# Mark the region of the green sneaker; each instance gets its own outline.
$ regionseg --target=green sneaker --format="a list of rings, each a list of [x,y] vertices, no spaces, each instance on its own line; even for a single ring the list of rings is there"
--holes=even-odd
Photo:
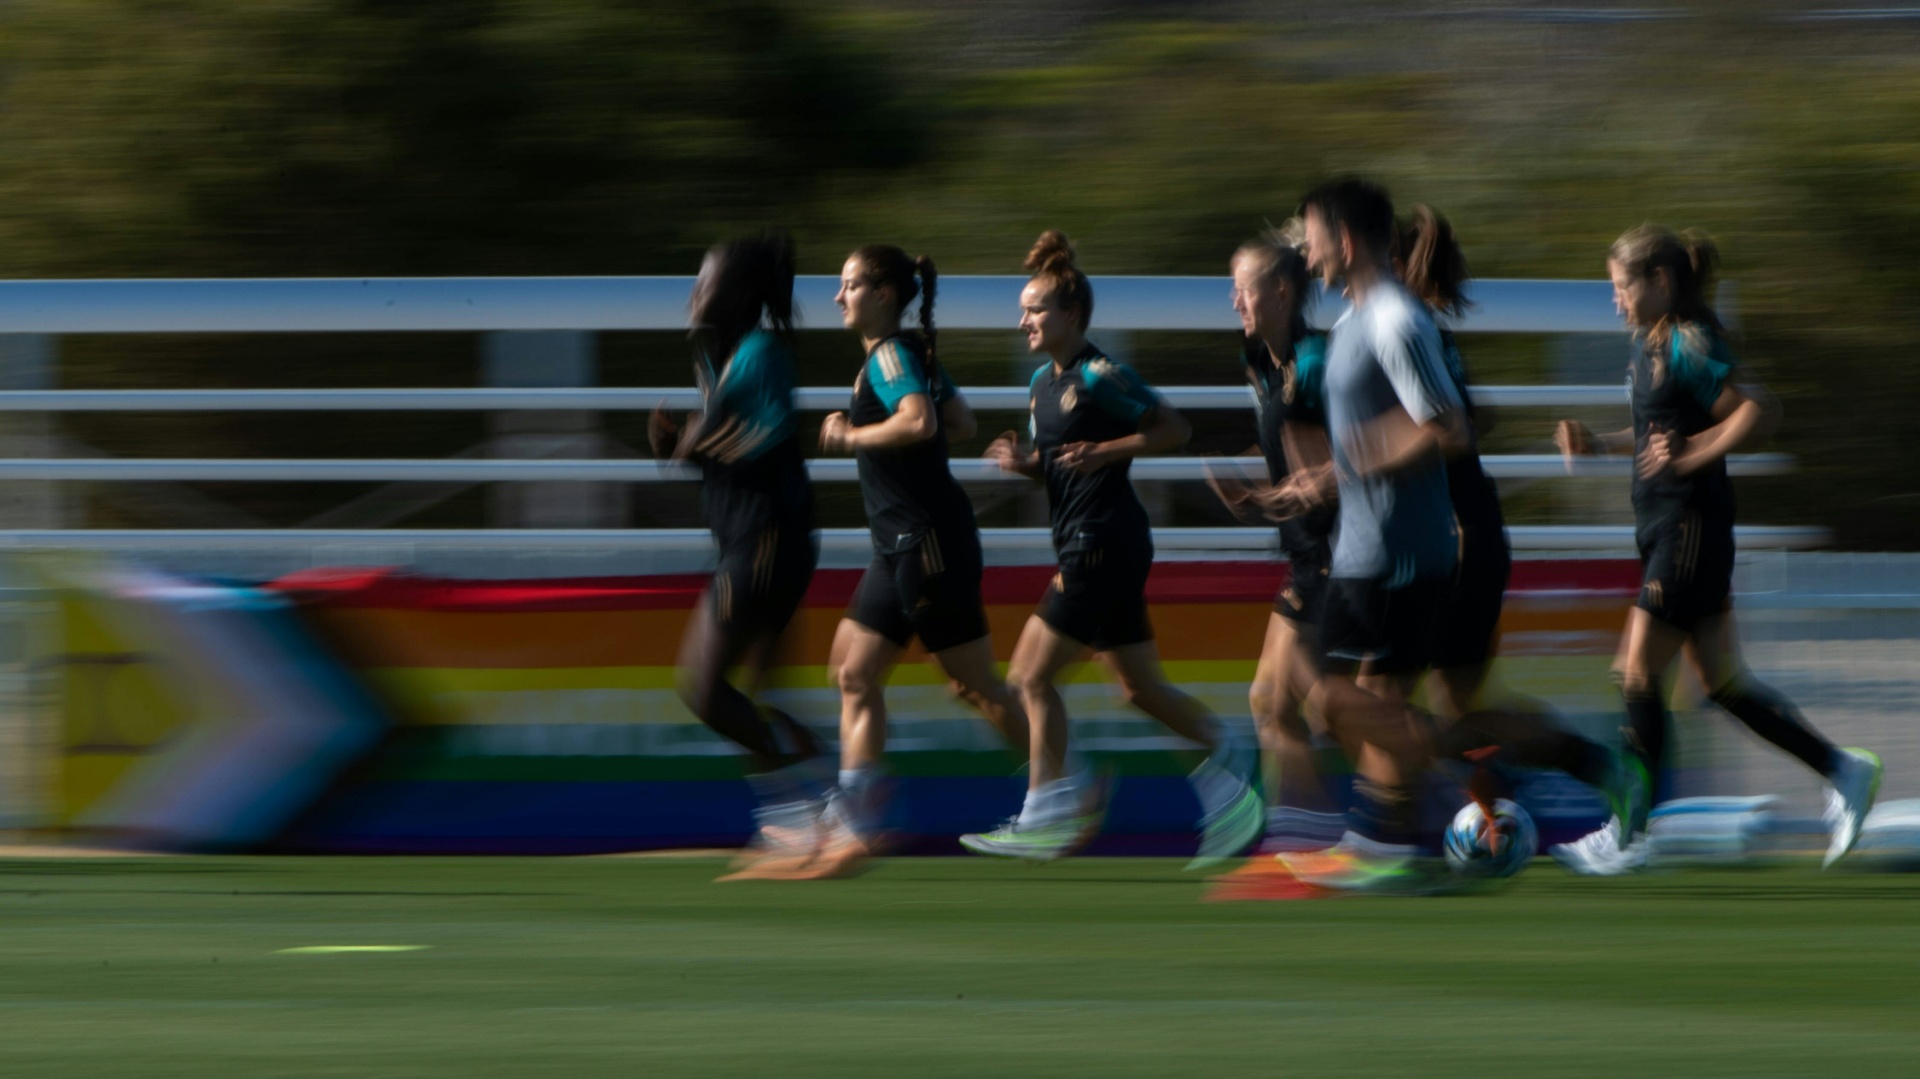
[[[1086,822],[1078,817],[1040,824],[1023,823],[1016,815],[991,832],[961,835],[960,842],[964,848],[978,854],[1040,862],[1050,862],[1069,854],[1083,843],[1087,827]]]
[[[1336,891],[1399,893],[1420,891],[1429,883],[1428,876],[1417,863],[1414,847],[1379,843],[1349,832],[1337,845],[1324,851],[1276,855],[1277,860],[1305,884]]]
[[[1236,856],[1259,838],[1264,832],[1266,817],[1266,802],[1251,785],[1242,785],[1237,795],[1228,803],[1202,820],[1202,835],[1198,853],[1186,866],[1188,871],[1210,868]]]

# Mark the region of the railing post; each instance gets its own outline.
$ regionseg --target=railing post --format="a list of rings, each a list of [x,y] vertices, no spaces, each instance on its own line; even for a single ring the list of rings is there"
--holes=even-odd
[[[0,334],[0,390],[45,390],[57,387],[59,337],[46,334]],[[67,526],[67,506],[74,498],[71,487],[48,481],[14,481],[0,483],[0,522],[11,528],[59,528]],[[25,458],[58,456],[56,418],[51,412],[0,413],[0,456]]]
[[[597,337],[588,331],[517,331],[488,333],[483,341],[483,373],[486,386],[513,388],[594,386],[597,382]],[[552,482],[536,484],[494,484],[489,497],[491,523],[497,527],[618,527],[627,521],[627,486],[619,483]],[[598,458],[604,456],[601,415],[591,411],[502,411],[491,415],[492,455],[499,458]]]

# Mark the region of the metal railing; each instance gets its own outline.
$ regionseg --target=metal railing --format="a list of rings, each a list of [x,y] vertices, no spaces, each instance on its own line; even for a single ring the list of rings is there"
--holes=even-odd
[[[642,483],[696,480],[699,471],[684,464],[650,459],[137,459],[13,459],[0,459],[0,480],[76,481],[329,482],[513,482],[598,481]],[[1201,480],[1209,468],[1245,470],[1260,477],[1265,475],[1264,461],[1248,457],[1144,457],[1133,460],[1131,475],[1138,480]],[[1484,469],[1495,478],[1545,478],[1570,474],[1559,455],[1486,455],[1482,459]],[[1003,471],[991,460],[960,458],[949,462],[955,478],[971,482],[1031,482],[1026,477]],[[1729,471],[1735,475],[1779,475],[1791,470],[1791,458],[1778,454],[1755,454],[1732,459]],[[809,476],[817,482],[857,482],[857,462],[851,458],[809,459]],[[1629,477],[1632,462],[1625,458],[1597,458],[1575,461],[1572,476]]]
[[[680,330],[692,279],[685,277],[39,281],[0,282],[0,333],[42,334]],[[695,474],[677,463],[633,459],[119,459],[0,458],[0,481],[607,482],[640,483],[688,480]],[[623,411],[696,407],[700,399],[692,387],[234,390],[0,390],[0,413],[239,411]],[[1620,333],[1607,281],[1474,281],[1469,310],[1453,326],[1472,333]],[[1208,277],[1095,277],[1100,330],[1235,331],[1227,279]],[[940,326],[949,330],[1010,330],[1018,319],[1019,276],[951,276],[941,279]],[[308,542],[362,535],[332,531],[95,533],[82,530],[0,531],[0,543],[82,545],[180,536],[264,542],[270,534]],[[1491,407],[1588,407],[1627,404],[1622,386],[1475,386],[1475,403]],[[1631,467],[1625,459],[1588,459],[1569,469],[1555,455],[1487,455],[1482,464],[1494,478],[1626,477]],[[1542,550],[1630,547],[1630,531],[1612,525],[1511,528],[1515,546]],[[1265,471],[1251,458],[1154,457],[1133,462],[1137,479],[1187,481],[1203,478],[1208,467]],[[1166,542],[1225,550],[1267,549],[1271,530],[1253,528],[1157,529]],[[815,274],[796,280],[800,328],[840,329],[832,301],[838,278]],[[1245,386],[1173,386],[1159,389],[1171,405],[1186,410],[1245,408],[1253,401]],[[1029,398],[1023,386],[971,386],[962,389],[976,410],[1024,410]],[[1793,548],[1818,543],[1825,532],[1808,528],[1744,529],[1743,543]],[[516,536],[519,542],[555,543],[558,536],[605,537],[605,530],[433,532],[437,540]],[[1733,475],[1777,475],[1792,469],[1791,457],[1750,453],[1729,460]],[[799,388],[794,403],[803,410],[844,409],[849,391],[837,386]],[[822,482],[854,482],[857,468],[851,459],[810,460],[811,477]],[[984,461],[955,460],[956,477],[973,483],[1017,480]],[[1021,546],[1045,529],[989,529],[989,544]],[[1344,302],[1322,296],[1312,309],[1313,321],[1324,327],[1340,316]],[[655,530],[661,542],[695,543],[698,531]],[[378,530],[369,534],[399,539],[404,530]]]
[[[526,550],[543,548],[659,552],[708,549],[712,534],[703,528],[619,529],[295,529],[0,530],[0,548],[70,547],[103,550],[166,550],[202,551],[227,545],[252,548],[353,548],[389,550],[412,547]],[[1206,552],[1266,554],[1276,550],[1275,530],[1261,527],[1161,527],[1151,530],[1158,554]],[[1632,525],[1575,525],[1571,526],[1508,526],[1509,538],[1516,548],[1539,551],[1629,550],[1633,545]],[[1736,539],[1743,548],[1781,550],[1812,547],[1822,539],[1821,531],[1797,526],[1736,526]],[[1051,550],[1051,531],[1043,527],[989,527],[979,530],[991,550],[1039,553]],[[867,555],[872,551],[872,537],[866,528],[824,528],[819,530],[822,553]]]
[[[639,277],[112,280],[0,281],[0,333],[63,334],[99,333],[596,330],[676,330],[684,328],[691,277]],[[1537,333],[1620,332],[1608,281],[1482,279],[1471,284],[1472,307],[1454,326],[1464,332]],[[1230,284],[1226,278],[1103,276],[1091,279],[1098,297],[1098,328],[1112,330],[1234,330],[1239,324],[1228,302]],[[938,315],[941,329],[1013,329],[1018,320],[1018,296],[1027,276],[950,276],[940,279]],[[832,301],[839,279],[825,274],[797,277],[794,297],[801,328],[840,329]],[[1342,301],[1324,299],[1312,307],[1311,320],[1324,328],[1345,309]]]
[[[378,411],[646,411],[660,405],[672,409],[696,408],[700,402],[698,391],[688,387],[606,388],[336,389],[290,390],[50,390],[0,391],[0,412]],[[1546,385],[1538,386],[1474,386],[1475,404],[1494,407],[1583,407],[1625,404],[1623,387],[1603,385]],[[1157,390],[1174,407],[1185,410],[1244,408],[1253,403],[1252,391],[1246,387],[1162,387]],[[1029,392],[1022,386],[968,386],[960,389],[976,410],[1026,410]],[[796,388],[794,406],[807,412],[846,408],[850,391],[844,386]]]

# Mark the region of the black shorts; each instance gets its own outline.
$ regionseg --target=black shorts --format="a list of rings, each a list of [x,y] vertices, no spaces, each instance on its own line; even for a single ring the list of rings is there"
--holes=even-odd
[[[914,547],[900,552],[876,553],[857,588],[845,616],[904,649],[917,636],[929,652],[938,652],[985,637],[988,631],[981,594],[983,560],[978,531],[972,527],[929,531]]]
[[[1038,607],[1037,615],[1059,634],[1100,651],[1154,640],[1144,593],[1153,558],[1151,545],[1111,544],[1070,552],[1061,557],[1060,567]]]
[[[709,593],[713,617],[722,630],[730,634],[776,635],[783,631],[803,601],[817,563],[818,547],[812,528],[798,523],[790,525],[770,524],[743,539],[723,543]]]
[[[1325,562],[1290,557],[1288,583],[1276,593],[1273,603],[1273,612],[1303,627],[1318,627],[1323,616],[1329,579],[1329,565]]]
[[[1384,580],[1369,578],[1331,578],[1319,638],[1325,670],[1352,676],[1364,666],[1372,674],[1413,674],[1429,666],[1437,618],[1444,614],[1451,578],[1418,579],[1398,588],[1389,588]]]
[[[1432,648],[1429,665],[1440,670],[1477,667],[1486,664],[1494,654],[1497,629],[1511,572],[1511,553],[1503,531],[1495,526],[1491,531],[1462,530],[1461,559],[1450,586],[1448,598]]]
[[[1642,530],[1637,539],[1644,577],[1636,605],[1656,618],[1684,632],[1691,632],[1702,619],[1728,612],[1731,606],[1731,580],[1735,558],[1732,520],[1685,511],[1665,527]]]

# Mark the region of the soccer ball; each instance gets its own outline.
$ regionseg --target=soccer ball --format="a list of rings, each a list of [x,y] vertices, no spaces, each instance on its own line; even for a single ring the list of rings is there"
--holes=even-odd
[[[1457,813],[1445,833],[1443,844],[1446,862],[1459,875],[1485,878],[1504,878],[1519,874],[1534,855],[1538,845],[1538,833],[1534,822],[1523,808],[1511,800],[1501,799],[1495,803],[1492,828],[1484,829],[1485,816],[1479,803],[1470,802]]]

